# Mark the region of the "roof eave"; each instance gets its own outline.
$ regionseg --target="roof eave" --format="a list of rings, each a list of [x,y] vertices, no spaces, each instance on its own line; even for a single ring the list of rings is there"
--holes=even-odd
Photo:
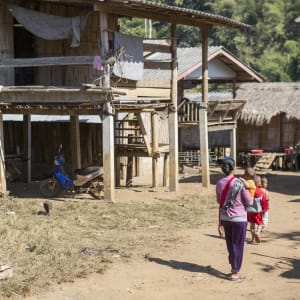
[[[250,25],[221,16],[207,13],[200,11],[162,4],[144,0],[131,0],[127,1],[121,0],[97,0],[94,4],[94,10],[122,16],[146,18],[170,23],[177,24],[200,27],[208,27],[219,26],[235,28],[250,27]]]

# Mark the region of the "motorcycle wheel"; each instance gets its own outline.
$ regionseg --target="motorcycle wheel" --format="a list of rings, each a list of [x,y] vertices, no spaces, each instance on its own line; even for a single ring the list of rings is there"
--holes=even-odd
[[[102,182],[98,180],[93,180],[95,181],[92,181],[90,186],[89,189],[88,193],[94,198],[99,200],[100,199],[101,199],[103,188],[104,190],[103,182]]]
[[[63,189],[57,181],[53,178],[49,178],[42,181],[41,180],[40,187],[40,191],[43,196],[47,198],[50,198],[55,197],[59,195],[64,191]]]

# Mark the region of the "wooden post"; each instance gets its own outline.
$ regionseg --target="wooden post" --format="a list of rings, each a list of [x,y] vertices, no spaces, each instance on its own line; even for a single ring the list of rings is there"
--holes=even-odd
[[[114,120],[113,115],[112,106],[110,102],[106,102],[103,106],[103,113],[102,117],[103,121],[103,158],[104,180],[104,199],[108,201],[114,202],[115,198],[115,180],[114,157]],[[100,12],[100,25],[101,43],[100,47],[101,51],[101,56],[105,58],[108,53],[109,49],[108,32],[107,14]],[[104,78],[103,81],[103,88],[110,88],[110,72],[109,65],[106,65]]]
[[[204,27],[202,29],[202,96],[203,108],[199,110],[200,138],[201,163],[202,181],[202,187],[210,187],[209,164],[209,160],[208,137],[208,126],[207,113],[208,91],[208,28]]]
[[[171,24],[171,46],[172,62],[171,85],[171,93],[172,105],[169,112],[169,170],[170,174],[169,185],[170,191],[178,191],[178,125],[177,102],[177,49],[176,28],[176,24]]]
[[[152,143],[152,187],[158,187],[158,176],[159,178],[158,169],[158,159],[159,155],[158,150],[158,125],[157,114],[156,112],[152,112],[151,115],[151,119]]]
[[[13,19],[12,14],[8,10],[4,1],[1,1],[0,6],[0,55],[1,59],[9,59],[14,57],[13,32]],[[14,68],[1,68],[0,75],[0,85],[14,85]]]
[[[7,191],[6,181],[5,172],[5,164],[4,147],[4,143],[3,124],[3,116],[4,115],[0,114],[0,190],[1,196],[2,196],[6,195]]]
[[[236,161],[237,154],[236,143],[236,128],[233,128],[230,133],[230,137],[231,149],[231,157]]]
[[[13,32],[13,18],[11,14],[8,10],[4,1],[1,1],[0,6],[0,53],[1,59],[12,58],[14,57]],[[3,122],[3,116],[4,115],[0,114],[0,193],[2,196],[7,194],[7,188],[5,172],[5,156],[4,145]],[[14,85],[14,68],[2,68],[0,74],[0,85]]]
[[[72,171],[73,173],[75,169],[80,168],[81,168],[81,160],[80,141],[80,135],[79,120],[79,116],[75,115],[77,116],[71,116],[70,119],[70,126],[71,146],[72,166]]]
[[[24,115],[23,126],[23,136],[24,154],[24,158],[26,161],[26,171],[27,169],[26,179],[27,183],[30,183],[31,181],[31,136],[31,115]]]
[[[169,154],[167,153],[165,153],[164,157],[164,161],[163,178],[163,186],[169,186]]]
[[[133,161],[134,157],[131,155],[132,156],[128,156],[127,163],[126,180],[126,187],[131,187],[133,184],[132,179],[133,181]],[[128,134],[128,144],[132,144],[133,142],[133,134]]]

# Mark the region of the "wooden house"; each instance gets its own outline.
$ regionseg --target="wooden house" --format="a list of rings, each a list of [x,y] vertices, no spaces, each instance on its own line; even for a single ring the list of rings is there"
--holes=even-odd
[[[262,82],[263,78],[254,70],[225,48],[221,46],[208,47],[208,82],[213,86],[209,89],[208,98],[208,144],[210,148],[230,148],[231,156],[236,157],[236,134],[237,120],[243,107],[246,102],[244,98],[235,98],[236,89],[236,85],[243,82]],[[179,123],[179,151],[194,150],[200,149],[199,126],[200,121],[199,116],[199,110],[201,106],[202,98],[201,93],[192,93],[188,91],[202,82],[202,71],[201,48],[194,47],[194,48],[177,48],[178,68],[178,95],[179,101],[178,105]],[[224,84],[226,84],[227,92],[220,92],[217,86],[222,85],[220,90],[224,89]],[[164,59],[166,55],[161,55],[159,59]],[[150,74],[154,71],[145,71]],[[164,72],[163,76],[168,76]],[[156,69],[155,73],[159,72]]]
[[[242,97],[247,100],[238,121],[237,138],[238,152],[248,152],[253,149],[262,149],[267,152],[284,152],[284,149],[294,146],[300,141],[300,82],[273,82],[271,83],[244,83],[239,86],[237,90],[236,97]]]
[[[70,121],[67,141],[70,145],[73,168],[82,166],[79,115],[98,115],[102,119],[102,157],[104,172],[104,198],[110,201],[114,201],[115,175],[115,167],[118,168],[117,153],[115,157],[115,145],[122,130],[126,130],[116,116],[120,113],[134,113],[142,143],[124,145],[125,153],[139,155],[141,150],[153,159],[153,178],[156,178],[156,164],[160,151],[164,151],[170,176],[169,185],[171,190],[178,190],[177,139],[177,68],[176,23],[200,28],[202,37],[202,80],[204,109],[200,113],[203,121],[202,140],[203,186],[209,185],[208,167],[206,109],[208,86],[207,60],[208,56],[208,31],[215,26],[224,26],[238,29],[246,24],[220,16],[162,4],[150,1],[130,0],[73,0],[67,1],[31,0],[25,1],[12,0],[0,3],[0,104],[1,114],[24,114],[23,125],[24,142],[23,153],[27,166],[27,176],[30,181],[32,149],[32,132],[31,115],[70,115]],[[150,61],[144,62],[139,50],[153,51],[153,45],[142,43],[141,38],[124,36],[118,32],[118,21],[120,17],[138,17],[171,23],[170,38],[172,46],[157,46],[161,51],[171,53],[171,62]],[[145,82],[141,77],[132,75],[140,74],[142,68],[166,68],[172,70],[166,95],[158,82]],[[168,113],[169,146],[167,150],[161,150],[157,140],[157,114],[162,110]],[[6,191],[4,149],[5,139],[1,128],[1,160],[0,169],[2,194]],[[149,140],[149,133],[144,130],[142,113],[151,113],[151,144]],[[120,78],[129,79],[126,91],[118,90]],[[43,131],[36,136],[39,142],[48,138]],[[130,71],[133,65],[139,67],[138,71]]]

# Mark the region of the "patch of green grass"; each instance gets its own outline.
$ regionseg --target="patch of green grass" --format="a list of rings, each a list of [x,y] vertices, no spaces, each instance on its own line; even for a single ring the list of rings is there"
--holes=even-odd
[[[150,204],[140,203],[118,203],[112,204],[103,202],[79,201],[52,201],[53,207],[50,216],[38,215],[37,211],[42,210],[41,201],[35,200],[2,199],[0,203],[0,264],[10,264],[14,270],[14,277],[6,281],[0,281],[0,298],[14,298],[38,293],[46,290],[54,283],[72,282],[77,278],[82,278],[93,272],[103,273],[116,256],[122,259],[129,259],[133,255],[142,255],[146,252],[158,247],[168,247],[175,243],[179,238],[176,232],[187,228],[194,228],[216,220],[216,207],[214,197],[189,196],[176,199],[161,199]],[[6,211],[14,211],[16,215],[8,215]],[[83,249],[92,249],[84,253]]]

